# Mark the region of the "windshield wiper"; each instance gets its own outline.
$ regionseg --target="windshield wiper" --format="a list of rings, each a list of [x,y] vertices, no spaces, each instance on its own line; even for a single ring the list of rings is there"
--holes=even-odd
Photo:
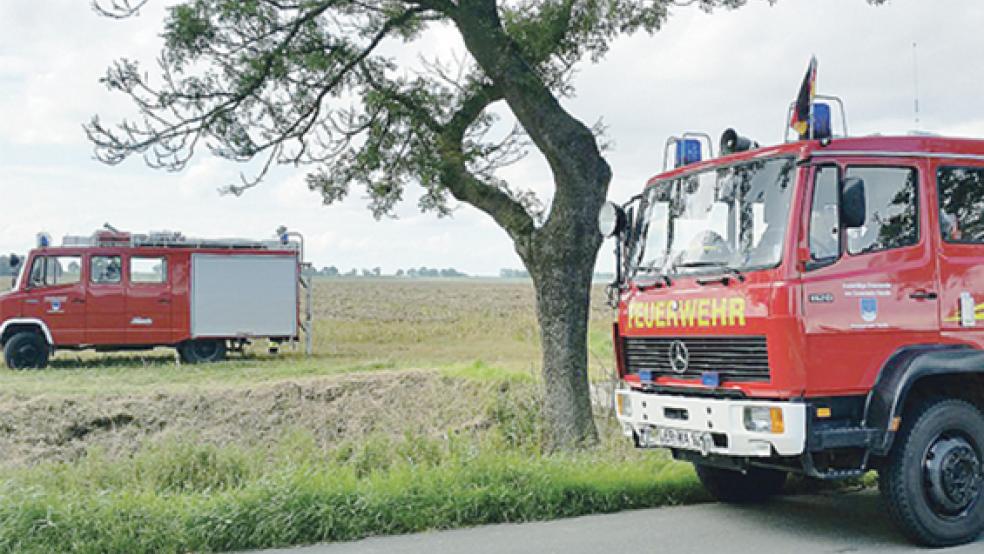
[[[718,261],[692,261],[688,262],[683,262],[678,264],[674,264],[674,268],[699,268],[710,267],[719,268],[724,272],[735,276],[739,282],[744,282],[746,278],[744,274],[739,269],[729,266],[726,262]],[[718,279],[709,281],[698,279],[698,284],[706,284],[723,281]],[[723,284],[727,284],[725,281]]]
[[[669,276],[664,273],[658,268],[654,266],[643,266],[636,269],[637,273],[656,274],[656,280],[652,286],[659,286],[661,282],[663,286],[669,287],[673,285],[673,283]],[[646,288],[646,286],[644,285],[639,288]]]

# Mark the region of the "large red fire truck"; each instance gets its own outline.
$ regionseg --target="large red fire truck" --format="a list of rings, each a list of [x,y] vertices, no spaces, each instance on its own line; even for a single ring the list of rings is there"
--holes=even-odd
[[[240,350],[253,339],[265,338],[276,344],[299,340],[302,329],[310,339],[310,296],[302,319],[301,288],[311,284],[302,277],[303,256],[300,235],[280,229],[280,239],[267,241],[235,239],[193,239],[174,232],[131,234],[108,227],[88,237],[66,237],[61,246],[53,247],[48,236],[39,234],[38,247],[29,253],[19,272],[13,290],[0,295],[0,339],[7,366],[13,369],[45,367],[54,350],[94,349],[98,351],[139,350],[163,346],[176,348],[182,360],[191,363],[223,360],[228,350]]]
[[[706,135],[689,134],[669,140],[666,153],[675,166],[650,179],[643,193],[623,205],[607,204],[598,220],[603,234],[617,237],[618,277],[611,295],[617,311],[613,342],[622,385],[614,401],[623,432],[642,448],[670,448],[675,458],[692,462],[703,485],[722,502],[760,501],[780,491],[790,472],[827,480],[854,477],[876,469],[888,512],[910,539],[929,546],[970,542],[984,530],[984,168],[984,141],[920,135],[848,137],[844,117],[833,120],[845,129],[833,134],[830,115],[840,103],[828,97],[816,97],[809,134],[764,148],[730,130],[722,137],[720,157],[714,158]]]

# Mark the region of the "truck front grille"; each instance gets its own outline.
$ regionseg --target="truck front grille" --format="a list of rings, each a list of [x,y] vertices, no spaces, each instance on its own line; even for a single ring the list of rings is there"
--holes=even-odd
[[[653,378],[665,376],[700,379],[704,372],[712,371],[718,373],[721,381],[770,381],[770,375],[766,338],[762,336],[731,336],[727,337],[624,337],[623,349],[627,373],[651,372]],[[689,358],[686,370],[681,372],[675,371],[671,363],[671,348],[675,342],[683,343]]]

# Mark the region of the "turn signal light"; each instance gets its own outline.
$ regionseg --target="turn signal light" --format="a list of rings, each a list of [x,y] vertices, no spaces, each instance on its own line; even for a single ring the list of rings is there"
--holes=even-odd
[[[781,408],[772,407],[774,408],[770,408],[771,432],[776,434],[780,434],[784,433],[784,426],[783,413]]]
[[[616,394],[616,404],[617,414],[626,417],[631,417],[632,413],[632,408],[630,399],[624,394]]]

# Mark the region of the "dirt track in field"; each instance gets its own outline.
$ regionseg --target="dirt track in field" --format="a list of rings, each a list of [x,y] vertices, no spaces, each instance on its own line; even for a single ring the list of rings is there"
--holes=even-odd
[[[90,397],[0,397],[0,468],[24,467],[47,461],[75,461],[95,447],[111,458],[129,456],[144,446],[160,441],[176,440],[219,445],[235,444],[243,447],[276,445],[296,429],[312,435],[319,447],[327,448],[349,439],[357,439],[372,431],[401,437],[408,433],[432,435],[487,427],[485,406],[494,395],[492,383],[447,377],[426,370],[353,374],[339,377],[296,380],[198,392],[176,392]],[[453,394],[462,398],[454,402],[440,402]]]

